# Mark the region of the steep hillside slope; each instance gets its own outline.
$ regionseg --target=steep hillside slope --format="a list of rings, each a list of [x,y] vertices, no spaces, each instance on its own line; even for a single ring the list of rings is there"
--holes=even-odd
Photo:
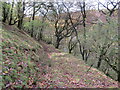
[[[2,47],[3,67],[2,66],[3,80],[3,87],[8,88],[18,87],[21,88],[32,88],[36,87],[45,88],[77,88],[86,87],[84,88],[91,87],[118,87],[118,86],[117,82],[111,79],[99,71],[94,68],[91,68],[88,72],[89,67],[82,61],[69,54],[60,52],[60,51],[55,49],[52,45],[48,45],[41,41],[42,42],[37,42],[26,33],[23,31],[18,29],[14,26],[4,25],[3,24],[2,35],[2,44],[1,42]]]
[[[42,81],[45,79],[42,77],[41,76],[48,72],[47,67],[51,65],[50,60],[48,57],[47,53],[45,52],[43,47],[36,41],[27,34],[21,30],[18,29],[14,26],[3,25],[2,34],[2,41],[1,46],[2,44],[2,49],[3,67],[3,81],[4,87],[8,88],[13,87],[36,87],[38,80],[41,81]]]
[[[118,83],[105,75],[105,74],[101,72],[94,68],[91,68],[88,66],[82,61],[69,54],[65,53],[50,53],[49,55],[52,61],[54,61],[54,63],[51,68],[50,74],[47,76],[50,76],[51,81],[53,81],[57,87],[64,88],[113,88],[118,87]]]

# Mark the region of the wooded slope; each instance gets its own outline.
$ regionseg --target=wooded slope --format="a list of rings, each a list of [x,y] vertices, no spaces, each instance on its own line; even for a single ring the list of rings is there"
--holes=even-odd
[[[57,50],[51,45],[46,44],[42,41],[38,42],[32,38],[26,33],[23,31],[18,29],[14,26],[11,26],[3,24],[2,35],[2,48],[3,68],[2,66],[3,73],[2,71],[3,77],[3,87],[6,88],[11,88],[15,87],[22,88],[32,88],[36,87],[43,88],[91,88],[106,87],[113,88],[118,87],[118,83],[105,75],[101,72],[94,68],[91,68],[82,61],[67,53],[59,52],[61,51]],[[87,70],[90,69],[89,71]]]

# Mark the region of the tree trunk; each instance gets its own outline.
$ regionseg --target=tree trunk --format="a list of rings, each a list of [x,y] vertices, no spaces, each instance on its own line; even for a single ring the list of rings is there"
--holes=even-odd
[[[102,60],[101,56],[100,56],[98,61],[97,68],[100,68]]]
[[[35,2],[33,2],[33,12],[32,17],[32,21],[34,21],[35,17]],[[31,33],[31,37],[33,37],[34,27],[33,23],[32,25]]]
[[[7,3],[5,2],[3,2],[2,7],[2,18],[3,16],[2,22],[6,22],[6,20],[8,16],[8,11],[9,11],[6,6]],[[6,11],[7,11],[7,12],[6,13]]]
[[[119,49],[120,45],[120,2],[119,2],[118,15],[118,52],[120,52],[120,48]],[[120,59],[118,62],[118,72],[119,70],[118,75],[118,82],[120,82]],[[118,55],[118,59],[120,57],[120,53]],[[120,88],[120,83],[118,84],[119,86]]]
[[[84,57],[84,52],[82,55],[82,59],[85,60]]]
[[[60,43],[61,40],[57,37],[55,49],[56,47],[58,50]]]
[[[12,25],[12,21],[13,17],[12,19],[13,13],[14,2],[12,2],[12,5],[10,14],[10,18],[9,25]]]
[[[69,53],[71,54],[72,53],[72,49],[69,49]]]
[[[2,15],[3,13],[3,18],[2,22],[6,22],[6,14],[5,9],[4,7],[3,11]]]
[[[24,15],[25,7],[25,2],[23,2],[22,5],[22,10],[19,9],[21,9],[20,5],[18,8],[19,8],[18,12],[19,10],[18,17],[18,28],[21,29],[22,27]],[[21,4],[21,2],[18,2],[18,4]]]
[[[58,49],[60,44],[58,43],[60,42],[57,42],[55,48],[57,48]]]

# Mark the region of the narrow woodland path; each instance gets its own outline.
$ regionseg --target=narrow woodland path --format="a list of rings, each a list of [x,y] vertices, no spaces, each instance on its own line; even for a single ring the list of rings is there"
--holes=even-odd
[[[4,80],[5,87],[9,88],[18,87],[24,87],[24,86],[28,88],[61,88],[92,88],[105,87],[105,88],[109,87],[113,88],[118,87],[118,83],[108,77],[103,73],[94,68],[92,68],[87,72],[89,68],[82,60],[76,58],[72,55],[67,53],[64,53],[54,48],[54,46],[49,44],[49,45],[44,42],[40,41],[39,43],[37,42],[32,38],[24,32],[19,32],[17,29],[13,28],[15,31],[12,30],[8,28],[8,30],[4,30],[3,34],[4,38],[2,38],[3,44],[2,42],[3,52],[2,50],[3,54],[4,66],[2,71],[5,79]]]
[[[47,81],[48,83],[49,81],[49,85],[45,86],[48,88],[52,87],[59,88],[117,88],[118,86],[118,82],[115,81],[105,75],[105,74],[94,68],[91,68],[88,72],[88,70],[90,67],[85,64],[84,61],[78,59],[71,55],[67,53],[63,53],[59,51],[54,48],[49,46],[44,43],[41,43],[52,63],[51,62],[51,66],[48,70],[48,72],[45,76],[45,77]]]
[[[50,71],[50,76],[51,74],[50,79],[53,83],[54,81],[55,86],[57,86],[59,88],[88,88],[105,87],[109,87],[113,88],[114,87],[118,87],[118,83],[108,77],[101,72],[94,68],[91,68],[88,73],[87,71],[89,68],[89,66],[88,66],[82,61],[69,54],[65,53],[48,53],[49,57],[52,61],[53,62]]]

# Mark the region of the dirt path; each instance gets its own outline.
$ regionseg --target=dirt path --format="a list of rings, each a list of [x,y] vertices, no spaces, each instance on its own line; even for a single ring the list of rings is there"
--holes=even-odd
[[[83,61],[78,59],[71,55],[66,53],[62,53],[54,48],[54,47],[49,46],[46,44],[41,42],[42,45],[44,49],[48,55],[48,56],[50,59],[52,63],[50,68],[48,68],[48,73],[44,76],[46,79],[47,80],[43,83],[46,84],[46,88],[52,88],[50,87],[59,88],[97,88],[97,87],[101,88],[105,88],[109,87],[110,88],[114,88],[118,87],[118,83],[117,82],[113,80],[108,77],[103,73],[94,68],[91,68],[88,73],[87,71],[90,67],[86,65]]]
[[[89,66],[88,66],[82,61],[75,58],[74,57],[74,56],[64,53],[51,53],[50,52],[49,57],[52,61],[53,62],[49,74],[48,73],[47,78],[49,78],[49,79],[54,85],[55,86],[59,88],[88,88],[106,87],[110,87],[113,88],[118,87],[118,83],[115,81],[111,79],[105,75],[101,72],[94,68],[91,68],[89,72],[86,71],[89,69]]]

